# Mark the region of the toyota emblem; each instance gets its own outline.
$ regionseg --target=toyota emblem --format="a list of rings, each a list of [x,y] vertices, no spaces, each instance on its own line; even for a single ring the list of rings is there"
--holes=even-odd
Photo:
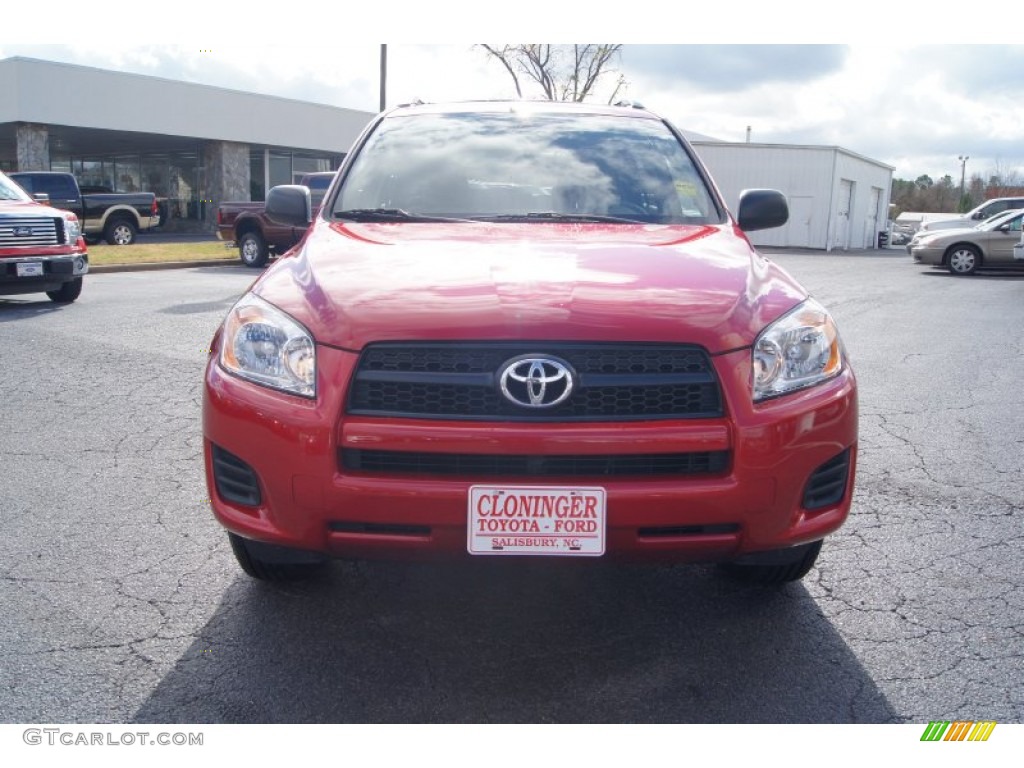
[[[573,391],[575,381],[573,372],[568,363],[553,357],[528,355],[514,358],[505,362],[499,371],[498,380],[502,394],[510,402],[518,406],[534,408],[549,408],[565,401]]]

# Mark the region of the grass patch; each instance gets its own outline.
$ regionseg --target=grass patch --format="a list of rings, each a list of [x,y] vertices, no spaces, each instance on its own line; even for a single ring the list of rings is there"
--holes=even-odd
[[[238,258],[237,248],[227,246],[224,242],[218,241],[204,242],[176,243],[137,243],[125,246],[115,246],[100,244],[88,246],[89,261],[91,265],[115,265],[146,263],[204,261]]]

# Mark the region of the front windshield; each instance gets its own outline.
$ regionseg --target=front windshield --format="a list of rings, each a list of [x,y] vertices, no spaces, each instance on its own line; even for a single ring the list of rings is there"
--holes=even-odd
[[[1022,220],[1024,220],[1024,212],[1018,212],[1013,216],[1008,218],[1000,222],[997,226],[1007,225],[1007,231],[1014,232],[1022,232]]]
[[[10,179],[0,172],[0,199],[5,200],[30,201],[31,199],[27,193],[23,189]]]
[[[490,221],[551,219],[633,221],[662,224],[719,224],[723,219],[687,152],[663,123],[652,119],[626,116],[585,114],[542,114],[512,111],[468,114],[416,114],[386,118],[358,154],[331,209],[336,218],[356,218],[383,211],[415,217],[438,217]]]
[[[1015,217],[1022,215],[1022,211],[1015,210],[1003,211],[987,219],[976,227],[978,229],[989,230],[994,229]]]

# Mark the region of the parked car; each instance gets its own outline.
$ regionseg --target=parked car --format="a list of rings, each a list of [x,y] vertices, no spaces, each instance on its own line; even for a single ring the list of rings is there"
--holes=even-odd
[[[950,229],[959,229],[972,226],[985,221],[996,215],[1009,210],[1016,210],[1024,208],[1024,197],[1004,197],[986,201],[970,211],[960,216],[956,216],[943,219],[934,219],[923,222],[918,231],[923,232],[931,232]]]
[[[81,190],[74,175],[70,173],[31,171],[12,173],[8,175],[31,195],[46,202],[56,208],[74,212],[82,223],[85,239],[95,243],[101,238],[111,245],[126,245],[134,243],[138,232],[144,232],[159,225],[160,221],[159,207],[155,195],[148,192],[129,193],[85,192]]]
[[[970,275],[985,267],[1020,267],[1022,262],[1013,260],[1013,246],[1021,240],[1024,210],[1005,212],[974,228],[935,232],[916,239],[910,251],[915,263],[928,264],[947,268],[951,273],[958,275]]]
[[[219,239],[236,244],[243,264],[253,267],[264,267],[272,257],[285,252],[298,243],[305,234],[306,226],[279,225],[269,220],[264,213],[265,206],[264,202],[225,202],[218,206],[217,219],[218,227],[217,234]],[[310,188],[311,204],[315,207],[319,206],[336,174],[332,171],[307,174],[300,178],[300,185]]]
[[[84,276],[88,271],[88,256],[79,221],[75,214],[36,202],[18,185],[0,172],[0,295],[44,293],[54,302],[71,303],[80,296]]]
[[[891,233],[889,243],[891,245],[905,245],[909,243],[915,233],[915,229],[910,226],[899,224],[891,224]]]
[[[305,186],[276,187],[268,193],[267,217],[310,232],[299,246],[271,265],[232,308],[212,341],[203,394],[204,453],[209,499],[242,569],[255,578],[276,579],[305,574],[330,557],[429,557],[548,556],[720,562],[747,578],[767,584],[799,579],[813,566],[824,538],[844,523],[851,505],[857,450],[856,381],[831,315],[788,274],[755,251],[743,233],[783,225],[788,215],[784,196],[773,190],[745,190],[733,218],[692,148],[674,127],[643,109],[580,104],[496,102],[399,107],[375,118],[359,139],[317,214]]]
[[[938,234],[946,234],[963,231],[971,232],[984,226],[1001,222],[1014,216],[1018,209],[1012,209],[1003,211],[992,216],[979,224],[973,224],[969,222],[965,222],[964,226],[956,229],[950,229],[931,231],[921,229],[917,231],[907,244],[906,249],[908,254],[912,254],[914,248],[926,239]]]

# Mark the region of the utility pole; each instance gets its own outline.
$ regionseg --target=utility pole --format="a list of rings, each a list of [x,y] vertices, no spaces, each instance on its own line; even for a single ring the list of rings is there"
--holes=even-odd
[[[381,112],[384,112],[384,109],[387,104],[387,100],[384,96],[387,83],[387,45],[381,45]]]
[[[966,209],[964,204],[965,188],[965,169],[967,160],[969,160],[969,156],[961,155],[957,157],[961,165],[961,167],[960,199],[958,205],[958,209],[963,213]]]

